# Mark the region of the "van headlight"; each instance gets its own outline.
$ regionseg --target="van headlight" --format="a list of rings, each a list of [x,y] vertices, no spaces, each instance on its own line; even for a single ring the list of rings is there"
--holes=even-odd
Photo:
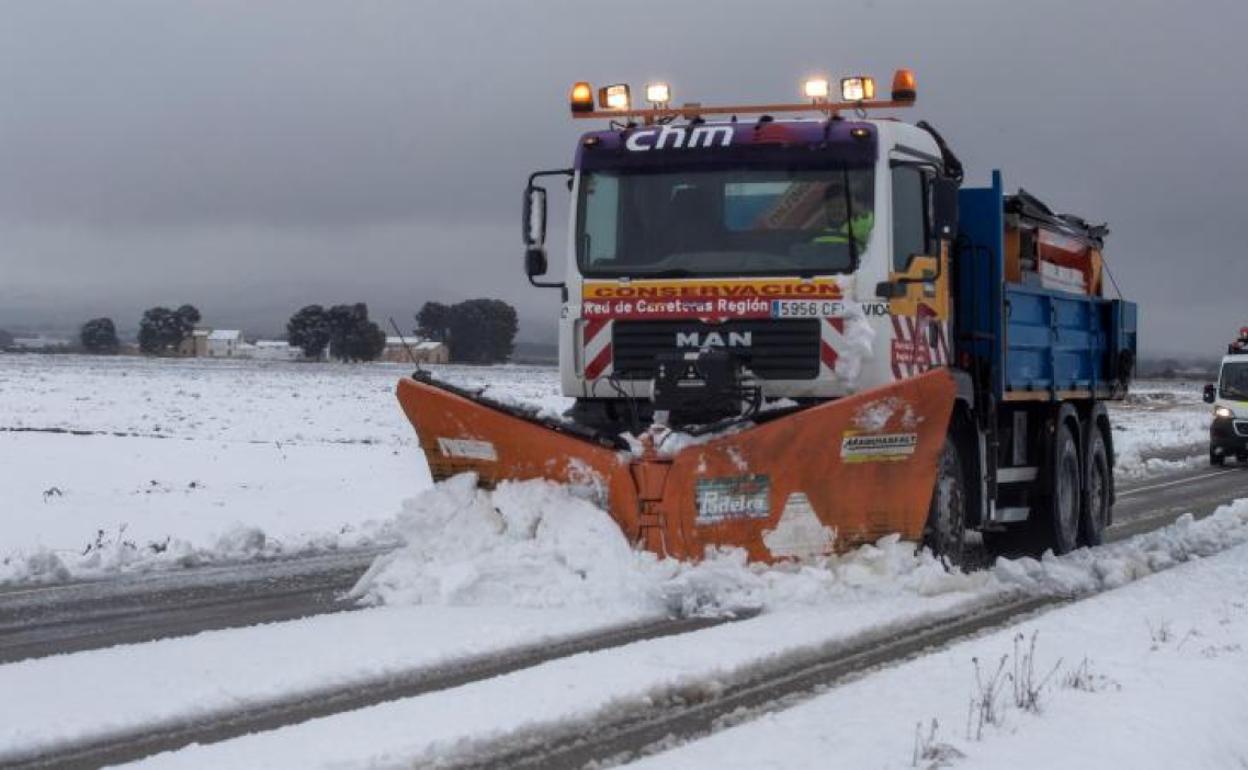
[[[1213,412],[1215,418],[1234,418],[1234,412],[1226,406],[1216,406]]]

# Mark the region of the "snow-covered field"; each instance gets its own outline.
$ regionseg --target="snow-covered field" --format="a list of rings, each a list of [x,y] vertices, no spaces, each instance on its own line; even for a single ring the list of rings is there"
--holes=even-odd
[[[756,617],[692,633],[576,655],[501,676],[147,760],[152,767],[422,766],[460,757],[483,743],[505,742],[633,711],[683,694],[714,691],[766,666],[1019,596],[1084,597],[1065,608],[862,678],[800,704],[641,761],[642,766],[681,767],[1106,767],[1244,767],[1248,740],[1237,728],[1248,711],[1248,502],[1241,501],[1197,522],[1187,516],[1164,530],[1058,558],[1007,560],[970,575],[946,572],[932,557],[892,538],[822,563],[761,568],[728,551],[696,565],[681,565],[632,550],[606,514],[565,488],[542,482],[507,484],[486,493],[462,477],[434,487],[392,389],[407,367],[0,356],[0,512],[0,581],[51,579],[386,542],[401,546],[378,559],[353,592],[367,610],[0,664],[0,707],[0,761],[41,747],[207,716],[419,670],[624,623],[682,614],[762,610]],[[1171,469],[1207,435],[1208,413],[1195,384],[1145,383],[1114,413],[1120,473],[1143,476]],[[534,368],[447,369],[438,374],[501,398],[560,408],[554,371]],[[1034,637],[1037,690],[1019,706],[1010,681],[985,704],[971,660],[989,677],[1005,654],[1011,668]]]
[[[312,365],[274,362],[17,355],[0,355],[0,506],[6,525],[0,536],[0,581],[60,579],[130,570],[396,542],[395,522],[405,501],[431,484],[424,459],[393,395],[395,382],[411,368],[406,365]],[[1166,471],[1192,463],[1173,450],[1206,440],[1209,416],[1196,383],[1140,383],[1126,405],[1114,408],[1120,473],[1131,478]],[[532,403],[553,414],[571,403],[560,395],[554,369],[509,366],[496,368],[438,367],[437,375],[504,401]]]
[[[1207,462],[1207,450],[1212,409],[1202,401],[1203,383],[1188,381],[1144,381],[1135,383],[1125,401],[1111,406],[1117,473],[1124,478],[1143,478]]]
[[[6,524],[0,535],[0,581],[57,579],[164,565],[179,565],[391,542],[390,522],[406,499],[430,485],[427,466],[393,394],[396,381],[411,368],[404,365],[310,365],[270,362],[15,355],[0,355],[0,507]],[[549,370],[506,366],[489,370],[442,366],[440,376],[495,395],[560,406]]]

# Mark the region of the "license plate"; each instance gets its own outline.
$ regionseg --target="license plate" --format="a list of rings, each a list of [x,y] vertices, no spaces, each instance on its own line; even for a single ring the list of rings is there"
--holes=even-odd
[[[836,300],[772,300],[771,305],[771,318],[782,319],[840,317],[844,315],[844,302]]]

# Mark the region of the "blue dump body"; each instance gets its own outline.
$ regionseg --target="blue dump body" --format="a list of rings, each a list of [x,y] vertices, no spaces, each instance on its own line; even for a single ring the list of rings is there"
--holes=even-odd
[[[1084,398],[1121,398],[1134,368],[1136,349],[1137,310],[1136,303],[1007,283],[1004,279],[1004,191],[1000,172],[994,170],[989,188],[963,188],[959,195],[960,234],[969,238],[972,246],[958,255],[955,293],[957,350],[970,356],[970,363],[985,374],[995,399],[1061,400]]]

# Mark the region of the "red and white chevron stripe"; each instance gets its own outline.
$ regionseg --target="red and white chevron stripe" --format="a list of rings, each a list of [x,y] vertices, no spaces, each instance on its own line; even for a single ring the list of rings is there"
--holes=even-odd
[[[588,380],[594,380],[609,376],[613,371],[612,338],[612,321],[608,319],[586,319],[583,329],[583,343],[584,377]]]
[[[821,369],[821,376],[829,376],[835,374],[836,365],[845,348],[845,318],[823,318],[824,322],[821,327],[820,353]]]
[[[902,379],[918,375],[935,367],[947,365],[950,358],[948,346],[947,322],[928,317],[898,316],[891,316],[894,335],[891,347],[891,364],[895,378]]]

